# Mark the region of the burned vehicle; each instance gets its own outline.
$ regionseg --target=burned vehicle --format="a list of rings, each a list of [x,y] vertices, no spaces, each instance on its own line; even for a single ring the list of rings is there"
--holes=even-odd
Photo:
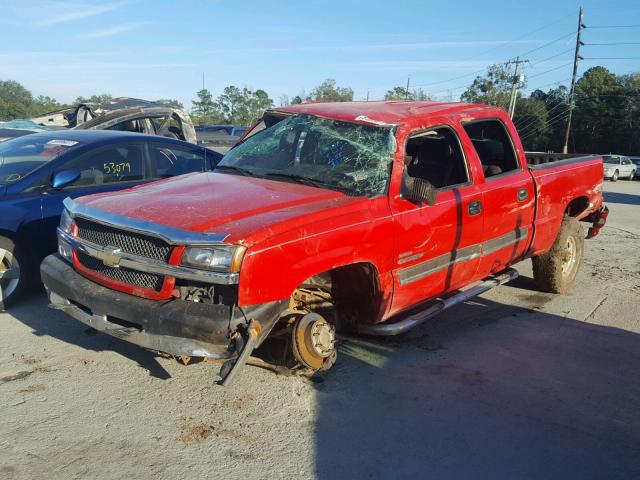
[[[536,285],[547,292],[564,293],[570,291],[584,257],[584,239],[597,235],[608,214],[603,202],[603,162],[601,157],[576,157],[529,165],[513,122],[502,108],[458,103],[386,101],[294,105],[272,110],[224,157],[213,172],[193,174],[120,192],[67,200],[58,232],[59,253],[45,258],[40,271],[53,307],[100,331],[149,349],[185,358],[202,357],[224,361],[220,375],[227,384],[258,345],[281,338],[286,356],[281,365],[309,374],[330,368],[337,359],[336,334],[342,330],[372,335],[399,335],[450,307],[517,277],[515,264],[531,257]],[[581,223],[590,224],[586,236]]]
[[[72,108],[68,108],[56,111],[30,119],[37,124],[54,129],[68,128],[82,130],[111,130],[135,132],[170,137],[196,144],[197,142],[195,128],[188,113],[182,109],[155,102],[131,98],[117,98],[100,104],[88,103],[82,103]]]

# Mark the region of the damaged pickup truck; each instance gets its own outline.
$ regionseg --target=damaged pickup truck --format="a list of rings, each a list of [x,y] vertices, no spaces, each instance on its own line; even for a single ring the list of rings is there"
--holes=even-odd
[[[206,357],[224,361],[220,374],[226,384],[252,352],[268,338],[283,345],[283,365],[307,373],[330,369],[337,357],[336,332],[349,331],[372,335],[401,334],[447,308],[518,276],[512,265],[531,257],[536,284],[545,291],[563,293],[570,290],[583,259],[584,239],[596,235],[607,219],[602,195],[603,165],[601,157],[578,157],[529,166],[513,124],[503,110],[488,106],[453,103],[390,101],[293,105],[269,111],[224,158],[214,172],[187,175],[112,194],[99,194],[67,201],[59,229],[59,253],[45,258],[40,271],[52,305],[93,328],[149,349],[185,358]],[[580,222],[591,224],[587,236]]]

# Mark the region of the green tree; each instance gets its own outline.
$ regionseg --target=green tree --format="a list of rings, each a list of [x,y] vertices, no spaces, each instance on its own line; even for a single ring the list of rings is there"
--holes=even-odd
[[[307,96],[306,100],[316,102],[339,102],[352,101],[354,93],[352,89],[347,87],[337,87],[335,79],[327,79],[312,90],[312,92]]]
[[[515,109],[514,122],[522,140],[525,150],[544,151],[548,150],[550,129],[547,123],[549,116],[547,106],[543,100],[533,97],[526,98],[518,98]]]
[[[57,110],[61,109],[65,107],[65,105],[61,104],[55,99],[48,96],[44,96],[40,95],[33,100],[31,110],[31,116],[37,116]]]
[[[198,123],[219,123],[222,119],[223,116],[217,103],[213,99],[213,97],[210,91],[206,89],[203,89],[197,92],[198,100],[193,100],[192,114],[196,119]]]
[[[249,124],[259,118],[266,109],[273,107],[273,101],[268,95],[266,91],[260,89],[253,91],[247,88],[239,88],[235,86],[227,86],[217,100],[217,103],[224,117],[225,122],[233,124]]]
[[[184,105],[180,102],[178,100],[172,99],[159,99],[155,101],[155,102],[175,108],[184,109]]]
[[[384,100],[428,100],[430,99],[429,95],[420,88],[412,90],[407,90],[407,88],[402,86],[397,86],[389,90],[385,93]]]
[[[506,109],[508,108],[510,98],[512,83],[512,74],[506,64],[495,64],[488,67],[487,72],[484,76],[477,76],[469,87],[461,96],[461,100],[470,103],[479,103],[493,105]]]
[[[92,103],[99,104],[107,102],[113,99],[111,94],[102,93],[104,94],[93,95],[89,97],[83,97],[81,96],[77,97],[73,103],[76,105],[83,103]]]
[[[0,120],[9,120],[17,118],[25,118],[30,115],[33,101],[32,93],[19,83],[12,80],[0,81]]]

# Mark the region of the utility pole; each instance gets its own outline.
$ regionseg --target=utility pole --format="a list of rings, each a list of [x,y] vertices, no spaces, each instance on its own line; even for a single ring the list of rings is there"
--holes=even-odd
[[[572,113],[574,106],[574,95],[578,64],[579,60],[584,59],[579,55],[580,47],[585,44],[581,41],[581,33],[582,29],[586,28],[583,22],[583,8],[580,6],[579,14],[574,61],[573,72],[569,96],[569,110],[563,148],[563,153],[568,153],[568,145],[571,125],[572,117]]]
[[[203,71],[202,76],[202,90],[206,89],[205,88],[205,74]]]
[[[369,95],[370,93],[368,88],[367,90],[367,94],[366,99],[367,103],[369,100]]]
[[[522,82],[524,78],[520,73],[520,64],[530,62],[527,60],[520,60],[520,57],[517,57],[515,61],[507,62],[507,65],[511,64],[515,64],[515,72],[513,77],[511,93],[509,106],[508,111],[510,117],[512,120],[515,112],[516,99],[517,95],[517,85]]]
[[[410,73],[407,78],[406,91],[406,99],[408,100],[410,96],[409,90],[410,84]]]

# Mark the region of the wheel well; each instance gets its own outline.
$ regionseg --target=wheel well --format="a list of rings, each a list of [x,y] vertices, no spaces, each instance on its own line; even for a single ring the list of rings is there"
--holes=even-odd
[[[334,268],[311,277],[301,284],[299,288],[318,288],[330,294],[334,305],[340,326],[348,328],[373,317],[378,313],[381,296],[378,275],[375,266],[369,263],[357,263]]]
[[[568,204],[565,210],[565,214],[572,217],[577,217],[589,208],[589,201],[586,196],[582,196],[574,199]]]

